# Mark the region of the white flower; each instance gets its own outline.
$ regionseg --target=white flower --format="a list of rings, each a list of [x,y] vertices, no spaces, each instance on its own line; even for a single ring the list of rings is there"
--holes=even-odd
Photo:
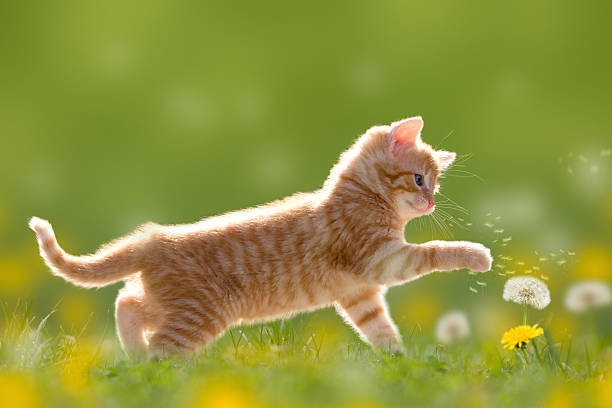
[[[545,308],[551,301],[549,289],[543,281],[533,277],[522,276],[518,276],[509,279],[506,281],[503,292],[503,298],[505,301],[509,301],[523,305],[527,305],[539,309]]]
[[[470,330],[468,321],[466,315],[460,311],[453,311],[442,316],[438,321],[436,327],[436,337],[442,342],[448,344],[465,337],[469,335]]]
[[[609,286],[604,282],[596,280],[587,280],[576,284],[570,287],[565,296],[565,305],[567,309],[573,312],[578,313],[591,309],[604,306],[611,303],[612,298]]]

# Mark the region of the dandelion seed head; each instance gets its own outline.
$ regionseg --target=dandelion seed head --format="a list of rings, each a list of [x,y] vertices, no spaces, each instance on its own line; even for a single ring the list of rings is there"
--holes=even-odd
[[[467,337],[470,332],[470,327],[466,315],[460,311],[453,311],[442,316],[438,321],[436,327],[436,336],[442,343],[449,344],[457,340]]]
[[[589,310],[605,306],[611,303],[612,297],[609,286],[605,282],[597,280],[589,280],[587,281],[583,281],[570,287],[565,296],[565,305],[567,309],[575,313],[580,313]]]
[[[549,289],[543,281],[534,277],[522,276],[518,276],[509,279],[506,281],[503,292],[503,300],[529,306],[539,309],[545,308],[551,301]]]

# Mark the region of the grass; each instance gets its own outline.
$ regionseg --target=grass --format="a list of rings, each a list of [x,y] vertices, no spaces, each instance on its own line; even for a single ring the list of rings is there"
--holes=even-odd
[[[124,357],[112,333],[87,339],[82,333],[70,334],[60,331],[52,335],[46,327],[46,319],[34,319],[27,304],[19,313],[5,311],[1,336],[0,359],[0,395],[6,402],[2,406],[27,407],[43,406],[58,407],[102,406],[141,407],[254,407],[263,406],[294,407],[467,406],[610,406],[612,383],[605,373],[610,369],[605,348],[591,341],[557,344],[543,335],[529,350],[527,361],[497,345],[472,340],[448,346],[439,345],[416,329],[403,333],[407,351],[400,358],[374,352],[355,337],[339,340],[318,331],[310,332],[295,320],[233,329],[205,351],[187,359],[131,360]]]

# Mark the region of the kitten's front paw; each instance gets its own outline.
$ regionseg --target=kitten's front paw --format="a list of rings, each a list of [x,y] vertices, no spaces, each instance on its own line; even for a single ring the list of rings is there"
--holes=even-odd
[[[376,348],[378,349],[390,357],[395,358],[405,355],[405,349],[402,344],[396,341],[394,341],[384,345],[380,345]]]
[[[465,255],[467,259],[466,266],[470,269],[475,272],[486,272],[490,270],[492,265],[492,260],[491,253],[490,249],[481,244],[477,243],[470,243],[465,247]]]

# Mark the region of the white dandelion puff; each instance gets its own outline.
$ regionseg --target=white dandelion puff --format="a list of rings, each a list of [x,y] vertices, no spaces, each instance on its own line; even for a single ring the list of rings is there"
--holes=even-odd
[[[551,302],[550,292],[546,284],[541,280],[535,277],[517,276],[507,280],[504,286],[503,295],[504,300],[523,305],[531,306],[537,309],[543,309]]]
[[[470,327],[466,315],[460,311],[452,311],[442,316],[438,321],[436,327],[436,336],[441,343],[449,344],[457,340],[467,337],[470,332]]]
[[[580,313],[592,309],[605,306],[611,303],[612,297],[609,286],[604,282],[596,280],[586,280],[571,286],[568,290],[565,297],[565,305],[567,309],[575,313]]]

